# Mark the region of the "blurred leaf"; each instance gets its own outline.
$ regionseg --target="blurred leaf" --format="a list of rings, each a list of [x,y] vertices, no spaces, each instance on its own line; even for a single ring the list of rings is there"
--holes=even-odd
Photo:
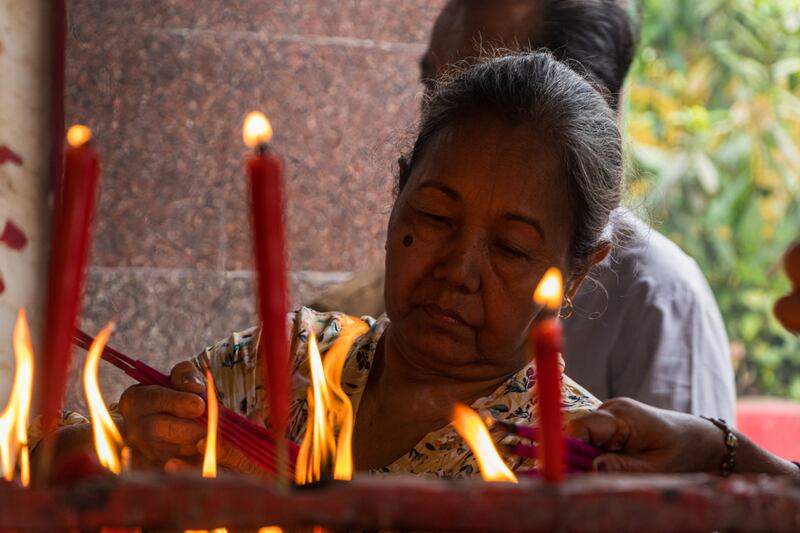
[[[638,202],[650,209],[660,231],[669,236],[698,261],[718,299],[731,340],[744,347],[744,358],[736,374],[740,392],[785,395],[800,398],[800,347],[797,338],[783,331],[771,315],[772,302],[790,287],[777,265],[784,248],[800,234],[800,0],[641,0],[642,26],[640,56],[634,65],[627,90],[626,121],[631,141],[631,190]]]
[[[776,82],[788,83],[788,78],[795,74],[800,73],[800,58],[796,57],[788,58],[777,61],[772,67],[772,75]]]
[[[694,166],[699,182],[707,194],[712,195],[718,191],[719,187],[719,174],[713,162],[709,159],[707,155],[701,152],[697,152],[694,157]]]

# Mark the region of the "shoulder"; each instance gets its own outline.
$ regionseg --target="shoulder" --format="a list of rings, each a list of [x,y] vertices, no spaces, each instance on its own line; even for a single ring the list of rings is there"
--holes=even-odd
[[[599,334],[614,340],[614,344],[621,342],[629,343],[634,339],[649,343],[661,343],[690,335],[727,346],[727,336],[720,311],[712,291],[697,263],[674,243],[640,220],[628,214],[625,221],[627,228],[624,239],[606,260],[593,268],[574,299],[576,316],[565,324],[567,338],[590,338]]]
[[[697,262],[683,251],[678,245],[633,215],[629,214],[625,217],[626,227],[626,235],[606,260],[591,271],[590,276],[603,284],[611,297],[618,295],[633,301],[651,302],[666,299],[692,302],[696,305],[710,305],[716,308],[716,303],[708,283]]]
[[[290,340],[292,358],[297,364],[298,354],[306,354],[308,341],[312,331],[323,353],[336,340],[342,331],[343,325],[352,319],[348,315],[338,312],[320,312],[306,307],[302,307],[286,315],[286,325],[287,335]],[[257,348],[261,333],[261,326],[254,326],[243,330],[234,332],[227,337],[205,348],[199,357],[209,360],[224,360],[229,359],[244,363],[249,366],[254,365],[257,354]],[[360,319],[371,328],[380,321],[368,316],[364,316]]]
[[[294,349],[295,345],[302,346],[306,345],[312,331],[321,349],[324,353],[325,348],[337,340],[341,334],[344,327],[354,319],[345,313],[333,311],[320,312],[307,307],[302,307],[290,314],[289,321],[291,329],[291,337]],[[371,329],[379,323],[389,320],[382,316],[379,320],[369,316],[363,316],[359,318]]]

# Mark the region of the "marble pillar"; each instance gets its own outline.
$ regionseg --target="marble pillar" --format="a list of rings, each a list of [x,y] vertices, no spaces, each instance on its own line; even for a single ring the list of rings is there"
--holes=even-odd
[[[51,0],[0,0],[0,122],[0,407],[5,404],[11,385],[14,363],[11,341],[13,327],[19,307],[26,310],[34,338],[35,347],[39,347],[44,315],[44,298],[49,228],[49,209],[48,202],[51,134],[50,93],[51,62],[52,4]]]

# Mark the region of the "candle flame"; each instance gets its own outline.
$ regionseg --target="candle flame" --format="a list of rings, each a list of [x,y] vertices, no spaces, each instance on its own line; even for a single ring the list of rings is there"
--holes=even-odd
[[[84,125],[76,124],[69,128],[66,136],[68,144],[73,147],[78,147],[83,145],[90,141],[92,137],[92,133],[91,129]]]
[[[308,344],[308,352],[311,371],[311,384],[308,391],[308,421],[305,435],[299,450],[296,465],[296,482],[301,485],[318,481],[332,467],[334,479],[345,480],[351,479],[353,474],[352,445],[353,415],[352,404],[341,386],[341,378],[345,361],[353,342],[369,328],[365,323],[352,317],[342,317],[341,332],[335,343],[327,352],[323,364],[315,335],[311,331]]]
[[[109,413],[99,387],[98,378],[98,366],[102,353],[114,327],[114,322],[109,322],[98,334],[91,345],[84,365],[83,376],[84,389],[90,413],[95,449],[100,463],[114,474],[120,474],[123,469],[124,442],[120,433]]]
[[[368,330],[368,326],[364,322],[351,317],[344,317],[342,321],[342,330],[334,345],[328,350],[323,363],[326,379],[332,396],[330,400],[330,413],[333,427],[338,427],[338,434],[333,479],[342,480],[348,480],[352,478],[353,468],[352,451],[353,411],[351,402],[341,386],[343,368],[351,346],[356,339]]]
[[[213,377],[209,369],[205,370],[207,386],[207,433],[203,464],[202,469],[202,476],[206,478],[214,478],[217,474],[216,450],[218,423],[218,402]]]
[[[207,386],[206,390],[207,402],[207,432],[202,469],[202,476],[205,478],[215,478],[217,474],[216,445],[217,441],[218,417],[218,402],[213,377],[209,369],[205,368],[205,373]],[[184,533],[228,533],[227,528],[216,528],[212,530],[184,530]]]
[[[323,469],[331,464],[335,447],[333,432],[327,416],[329,392],[324,375],[324,371],[315,334],[311,330],[308,342],[308,356],[311,372],[311,382],[308,393],[308,412],[306,432],[298,453],[296,468],[296,483],[305,484],[320,480]]]
[[[25,313],[20,308],[13,333],[13,346],[15,357],[15,370],[12,388],[6,407],[0,415],[0,466],[3,478],[9,481],[13,479],[16,462],[20,464],[20,480],[23,486],[28,486],[30,478],[30,473],[27,440],[27,429],[33,384],[34,358],[29,330]]]
[[[517,478],[504,462],[495,448],[488,430],[478,414],[472,409],[462,404],[456,404],[453,417],[453,423],[457,431],[465,440],[473,452],[479,465],[481,476],[485,481],[498,482],[508,482],[517,483]]]
[[[23,444],[20,449],[20,457],[19,461],[20,469],[20,483],[25,487],[29,486],[30,482],[30,463],[29,450],[27,444]]]
[[[266,144],[271,140],[273,133],[271,124],[266,116],[261,111],[252,111],[246,116],[243,127],[243,140],[245,145],[250,148],[254,148],[261,144]]]
[[[533,295],[533,299],[536,304],[546,306],[549,310],[554,311],[560,309],[562,303],[563,287],[562,274],[557,268],[551,267],[546,272],[539,283]]]

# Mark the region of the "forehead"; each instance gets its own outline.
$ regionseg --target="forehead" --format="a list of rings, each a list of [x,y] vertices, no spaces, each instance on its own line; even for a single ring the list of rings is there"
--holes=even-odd
[[[500,119],[484,114],[464,119],[434,136],[426,148],[424,155],[415,167],[406,188],[415,191],[427,180],[434,180],[445,184],[457,192],[467,207],[476,211],[512,211],[539,217],[555,217],[557,213],[565,213],[565,204],[568,200],[567,187],[557,147],[548,143],[544,136],[538,135],[527,126],[514,126]]]

